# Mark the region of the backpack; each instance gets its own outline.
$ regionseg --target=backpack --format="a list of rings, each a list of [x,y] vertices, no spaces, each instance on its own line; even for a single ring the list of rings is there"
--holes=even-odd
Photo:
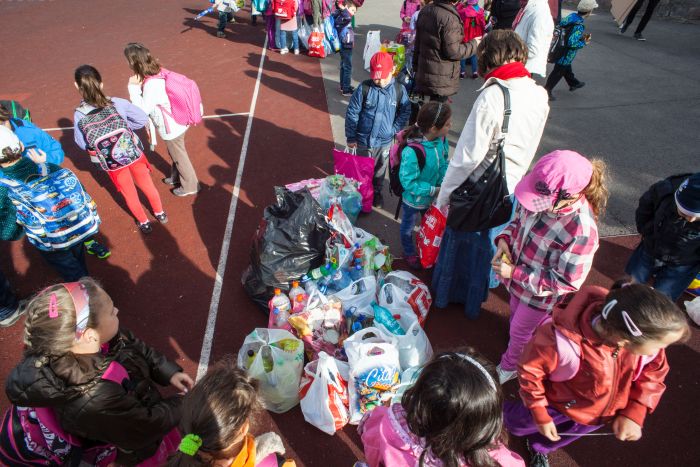
[[[395,135],[395,142],[390,149],[389,164],[389,174],[390,192],[399,198],[399,202],[396,210],[394,219],[398,219],[402,202],[400,202],[404,191],[404,187],[401,183],[399,174],[401,165],[402,155],[399,150],[404,141],[404,129]],[[426,159],[426,155],[424,147],[420,142],[412,141],[408,141],[406,145],[415,151],[420,172],[425,167]]]
[[[143,147],[138,137],[129,127],[127,122],[117,111],[113,104],[103,108],[96,108],[84,103],[76,110],[85,116],[78,123],[79,128],[85,136],[89,153],[98,159],[102,169],[106,171],[114,171],[130,165],[140,158],[143,154]]]
[[[31,118],[30,111],[17,102],[13,100],[0,100],[0,104],[8,111],[12,113],[12,118],[25,120],[31,122]]]
[[[96,233],[101,222],[94,201],[84,189],[73,172],[65,167],[49,174],[47,164],[38,164],[40,173],[29,178],[24,182],[0,177],[0,186],[7,187],[8,196],[16,208],[17,223],[22,225],[29,241],[40,250],[47,251],[65,250],[83,241]]]
[[[569,38],[575,23],[571,23],[565,26],[558,25],[554,28],[552,40],[549,49],[547,60],[550,63],[555,63],[563,57],[565,56],[569,49]]]
[[[294,0],[273,0],[273,6],[274,16],[282,20],[289,20],[295,17],[296,9],[296,5]]]
[[[396,97],[396,114],[398,114],[399,109],[401,101],[403,97],[404,89],[399,81],[395,79],[394,81],[394,85]],[[362,108],[365,107],[370,88],[373,84],[373,80],[366,80],[361,83],[362,95]]]
[[[160,73],[146,78],[144,84],[149,80],[155,78],[164,79],[166,92],[170,105],[171,109],[169,110],[160,105],[158,107],[161,111],[174,119],[178,124],[188,126],[200,124],[203,115],[201,94],[195,81],[181,74],[161,68]],[[167,119],[163,119],[166,127],[166,132],[170,133],[169,127]]]

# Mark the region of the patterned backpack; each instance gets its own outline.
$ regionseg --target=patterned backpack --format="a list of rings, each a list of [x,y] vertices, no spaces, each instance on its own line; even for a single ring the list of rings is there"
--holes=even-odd
[[[89,153],[97,157],[103,170],[110,171],[118,170],[131,164],[140,158],[143,154],[143,147],[139,139],[128,126],[127,122],[117,111],[113,104],[100,109],[83,103],[76,110],[85,115],[78,123],[79,128],[85,136]]]
[[[98,230],[100,219],[97,213],[96,205],[90,196],[84,189],[73,172],[64,168],[49,174],[47,164],[38,164],[40,172],[23,182],[0,177],[0,186],[7,187],[9,196],[17,211],[17,223],[23,226],[29,241],[41,250],[48,251],[65,250],[81,242],[95,234]]]

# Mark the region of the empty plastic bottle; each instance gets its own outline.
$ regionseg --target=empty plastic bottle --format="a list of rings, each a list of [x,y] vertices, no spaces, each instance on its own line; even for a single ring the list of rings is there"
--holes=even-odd
[[[304,289],[299,285],[299,281],[293,281],[292,283],[292,287],[290,290],[288,295],[291,303],[294,304],[298,295],[303,294],[305,293]]]
[[[282,293],[281,289],[277,288],[274,291],[274,295],[270,301],[269,306],[270,310],[276,308],[281,311],[285,311],[288,313],[291,309],[291,303],[289,299],[286,295]]]
[[[390,332],[396,335],[405,335],[405,332],[398,321],[396,320],[389,310],[375,303],[372,303],[372,308],[373,308],[375,317],[374,318],[375,322],[381,324]]]

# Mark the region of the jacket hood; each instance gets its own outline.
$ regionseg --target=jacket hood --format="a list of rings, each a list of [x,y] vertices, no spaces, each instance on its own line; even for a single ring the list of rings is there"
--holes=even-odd
[[[570,24],[581,24],[585,21],[584,20],[581,16],[576,13],[572,13],[566,17],[560,22],[561,26],[566,26]]]
[[[552,319],[558,330],[574,341],[579,342],[584,339],[594,344],[602,345],[605,344],[597,333],[593,330],[592,323],[593,317],[600,312],[609,291],[604,288],[596,286],[585,286],[578,291],[568,303],[561,305],[555,307],[552,312]]]

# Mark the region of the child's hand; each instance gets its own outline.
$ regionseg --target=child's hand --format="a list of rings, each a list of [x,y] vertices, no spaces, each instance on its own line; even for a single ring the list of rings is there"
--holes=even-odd
[[[132,84],[141,85],[141,79],[136,75],[132,75],[129,79],[128,84]]]
[[[591,38],[591,34],[589,33],[585,33],[583,36],[585,43],[588,44],[590,42]]]
[[[39,164],[44,163],[45,163],[47,158],[46,153],[42,150],[38,150],[34,148],[30,148],[27,152],[28,157],[35,163]]]
[[[642,429],[640,425],[625,416],[618,415],[615,419],[612,425],[612,429],[618,439],[622,441],[638,441],[642,436]]]
[[[538,430],[540,434],[541,434],[547,438],[552,441],[558,441],[561,439],[558,434],[556,426],[552,421],[548,423],[543,425],[537,425]]]
[[[512,278],[514,267],[512,264],[506,263],[505,261],[501,261],[497,264],[492,265],[492,268],[495,274],[499,276],[504,279],[508,279]]]
[[[181,372],[177,372],[172,376],[170,380],[170,384],[180,391],[181,393],[185,394],[194,387],[194,382],[190,376],[185,373]]]
[[[495,265],[503,262],[507,262],[507,264],[512,264],[513,262],[509,247],[505,240],[501,238],[497,244],[497,249],[495,254],[490,264]],[[503,258],[505,254],[505,259]]]
[[[348,141],[347,146],[350,149],[356,149],[358,145],[356,144],[358,143],[349,143]]]

